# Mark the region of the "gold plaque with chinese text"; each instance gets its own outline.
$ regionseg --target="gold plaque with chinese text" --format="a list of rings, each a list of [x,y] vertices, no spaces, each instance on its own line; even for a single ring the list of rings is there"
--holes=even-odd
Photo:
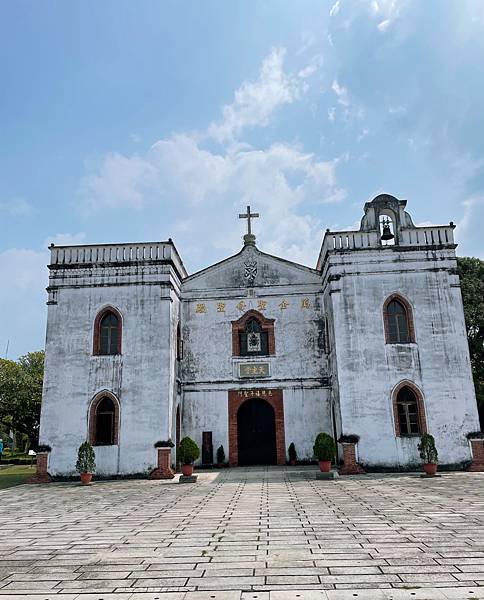
[[[239,363],[239,377],[244,378],[253,378],[268,377],[270,376],[269,369],[269,363],[252,363],[249,362],[245,363]]]

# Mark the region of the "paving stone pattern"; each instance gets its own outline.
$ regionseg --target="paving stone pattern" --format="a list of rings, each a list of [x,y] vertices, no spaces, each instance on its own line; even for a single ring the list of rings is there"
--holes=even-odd
[[[331,481],[316,481],[314,467],[253,467],[208,472],[200,471],[197,484],[178,485],[175,481],[126,481],[98,482],[87,488],[71,482],[11,488],[0,493],[0,598],[47,600],[325,600],[484,598],[484,473],[445,473],[441,478],[423,479],[417,474],[395,474],[349,477]]]

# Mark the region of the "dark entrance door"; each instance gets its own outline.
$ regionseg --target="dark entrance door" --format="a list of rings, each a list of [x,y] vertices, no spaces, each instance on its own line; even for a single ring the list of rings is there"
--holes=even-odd
[[[276,464],[276,444],[275,415],[272,406],[264,400],[257,398],[247,400],[241,405],[238,411],[237,418],[238,444],[238,465]]]

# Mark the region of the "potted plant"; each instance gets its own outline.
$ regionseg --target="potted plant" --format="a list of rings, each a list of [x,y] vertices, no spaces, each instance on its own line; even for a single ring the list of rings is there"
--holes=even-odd
[[[38,453],[49,453],[51,452],[51,448],[49,445],[43,444],[39,444],[36,449],[35,452]]]
[[[296,465],[297,458],[297,454],[296,450],[295,445],[292,441],[288,448],[288,451],[289,461],[291,465]]]
[[[181,440],[178,450],[178,457],[182,465],[182,472],[184,476],[192,476],[194,467],[193,462],[199,458],[200,454],[199,448],[195,442],[189,437],[186,437]]]
[[[336,452],[336,447],[333,437],[326,433],[319,433],[314,443],[313,450],[315,456],[319,462],[320,472],[329,472],[331,469],[331,464]]]
[[[435,475],[437,470],[438,454],[435,444],[434,438],[431,434],[426,433],[422,434],[420,442],[417,447],[423,462],[423,469],[427,475]]]
[[[155,441],[154,447],[157,448],[172,448],[176,445],[171,441],[173,440],[170,439],[166,440],[160,440],[156,442]]]
[[[217,450],[216,454],[217,464],[218,467],[221,468],[224,466],[225,460],[225,454],[224,449],[222,444]]]
[[[90,485],[92,477],[92,473],[94,472],[96,467],[95,462],[95,453],[93,448],[90,443],[86,441],[78,448],[78,458],[76,464],[76,469],[80,474],[81,481],[82,485]]]
[[[360,439],[358,435],[354,434],[341,434],[337,441],[342,444],[357,444],[359,440]]]

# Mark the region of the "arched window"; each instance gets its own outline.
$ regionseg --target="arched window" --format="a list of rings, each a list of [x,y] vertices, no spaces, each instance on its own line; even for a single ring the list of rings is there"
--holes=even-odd
[[[403,383],[398,386],[394,392],[394,412],[396,432],[397,436],[405,436],[420,435],[426,432],[426,421],[422,397],[419,391],[408,383]]]
[[[267,356],[275,354],[275,350],[274,319],[268,319],[259,311],[252,309],[244,314],[241,318],[236,321],[232,321],[232,350],[233,356]]]
[[[89,424],[89,434],[91,445],[114,445],[118,444],[119,419],[119,405],[116,399],[110,393],[104,392],[92,402],[90,411]]]
[[[401,298],[396,296],[392,296],[385,302],[384,309],[384,315],[386,343],[391,344],[400,344],[411,343],[415,341],[414,336],[413,323],[410,305]]]
[[[115,355],[121,353],[121,340],[122,326],[120,314],[113,309],[106,309],[96,317],[94,332],[94,354],[99,355]]]

